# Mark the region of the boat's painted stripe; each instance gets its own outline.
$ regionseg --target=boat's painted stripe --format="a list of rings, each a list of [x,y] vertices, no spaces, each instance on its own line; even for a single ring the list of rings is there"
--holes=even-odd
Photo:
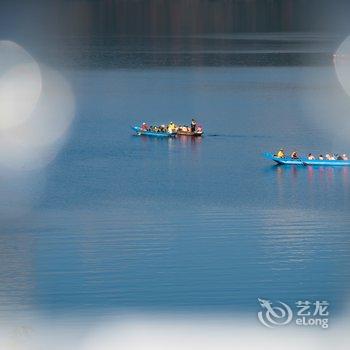
[[[304,162],[306,165],[315,166],[350,166],[350,161],[338,160],[318,160],[310,161],[312,160],[308,160]]]
[[[139,127],[133,126],[135,127],[130,127],[139,134],[142,135],[156,137],[172,137],[176,135],[164,132],[156,132],[146,131],[142,131],[140,127]]]

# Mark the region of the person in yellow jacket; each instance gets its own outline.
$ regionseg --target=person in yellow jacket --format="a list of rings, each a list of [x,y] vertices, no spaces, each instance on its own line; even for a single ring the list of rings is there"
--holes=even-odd
[[[178,130],[177,129],[176,125],[172,122],[170,122],[168,126],[168,132],[170,133],[174,133]]]
[[[280,149],[277,153],[277,157],[280,158],[285,158],[285,154],[283,149]]]

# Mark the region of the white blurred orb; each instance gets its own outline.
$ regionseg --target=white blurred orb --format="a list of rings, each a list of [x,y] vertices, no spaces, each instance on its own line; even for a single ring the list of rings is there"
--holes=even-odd
[[[40,146],[31,141],[34,136],[25,133],[17,133],[15,129],[10,132],[0,138],[0,165],[8,169],[19,171],[29,171],[43,168],[49,164],[56,156],[60,148],[60,144],[44,145]]]
[[[334,55],[334,63],[337,77],[341,85],[348,95],[350,95],[350,35],[342,43],[339,47]]]
[[[58,73],[50,69],[41,67],[42,84],[42,88],[40,97],[36,105],[29,118],[19,126],[9,129],[2,133],[0,140],[0,163],[10,168],[20,170],[30,170],[42,168],[49,164],[55,157],[62,145],[67,135],[75,113],[75,100],[70,86],[66,80]]]
[[[17,129],[17,135],[25,136],[27,144],[37,147],[48,146],[58,142],[65,137],[73,120],[75,111],[75,99],[71,88],[68,82],[57,72],[51,69],[41,66],[42,84],[42,90],[40,98],[29,120],[21,125]]]
[[[39,99],[42,87],[42,82],[40,68],[34,59],[20,46],[10,41],[0,41],[0,130],[5,130],[19,125],[24,122],[29,118]]]
[[[12,218],[21,215],[31,208],[36,199],[40,194],[43,187],[42,181],[38,181],[39,170],[46,167],[54,159],[66,140],[75,112],[75,99],[69,83],[57,72],[41,66],[20,46],[10,41],[0,41],[0,181],[0,191],[3,195],[0,201],[0,219]]]

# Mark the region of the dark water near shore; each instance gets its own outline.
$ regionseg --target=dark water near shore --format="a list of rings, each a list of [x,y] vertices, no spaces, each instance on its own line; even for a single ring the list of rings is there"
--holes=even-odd
[[[350,200],[350,168],[277,167],[262,158],[261,153],[283,146],[318,153],[332,151],[337,144],[329,130],[315,127],[314,111],[305,101],[316,105],[328,98],[330,89],[343,96],[331,65],[303,63],[296,65],[281,61],[280,50],[269,47],[269,61],[266,66],[259,61],[246,67],[224,60],[219,64],[196,63],[191,65],[171,63],[149,64],[141,58],[137,66],[113,63],[113,49],[105,47],[107,60],[89,55],[89,65],[68,64],[63,72],[73,86],[77,101],[77,117],[70,138],[59,156],[47,169],[45,193],[30,216],[3,222],[1,235],[0,310],[29,307],[47,312],[111,312],[123,308],[162,310],[257,312],[257,297],[293,303],[298,300],[329,300],[334,310],[341,310],[348,295],[350,268]],[[170,121],[188,122],[193,115],[205,127],[206,135],[201,139],[185,138],[162,140],[134,136],[129,126],[144,121],[155,123]],[[161,59],[166,51],[154,53],[153,62]],[[215,57],[221,57],[217,42],[212,49]],[[311,49],[307,44],[304,50],[299,48],[297,54],[302,55]],[[328,45],[323,51],[331,62]],[[195,57],[195,53],[187,52],[188,57]],[[295,58],[289,47],[288,54]]]

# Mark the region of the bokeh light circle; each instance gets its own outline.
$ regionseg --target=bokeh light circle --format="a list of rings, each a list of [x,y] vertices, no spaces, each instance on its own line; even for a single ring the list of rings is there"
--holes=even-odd
[[[339,81],[346,93],[350,96],[350,35],[342,43],[339,47],[334,55],[334,63],[337,76]]]
[[[72,90],[68,82],[58,72],[37,63],[25,50],[15,43],[1,40],[0,48],[0,166],[20,171],[43,168],[54,159],[65,140],[74,116],[75,102]]]
[[[67,137],[75,112],[75,98],[69,83],[60,73],[47,67],[41,65],[23,48],[11,41],[0,41],[0,164],[1,184],[0,189],[3,194],[0,204],[0,217],[1,221],[24,215],[35,203],[43,192],[44,180],[44,169],[56,156],[61,149]]]
[[[5,130],[19,125],[28,119],[36,106],[41,94],[42,86],[41,72],[39,66],[32,56],[21,47],[15,43],[10,41],[0,41],[0,130]]]

